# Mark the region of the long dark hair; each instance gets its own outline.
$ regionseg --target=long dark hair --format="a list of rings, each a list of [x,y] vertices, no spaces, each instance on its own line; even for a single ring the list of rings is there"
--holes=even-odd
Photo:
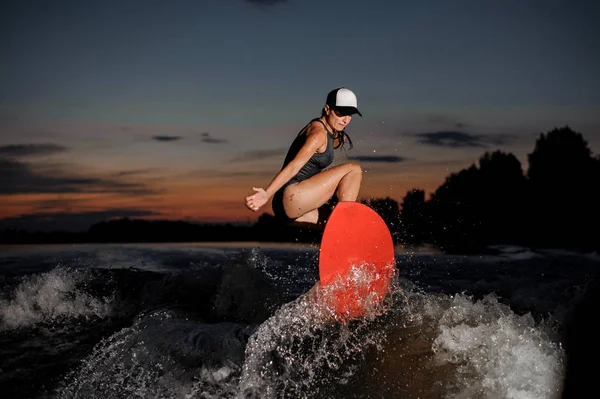
[[[338,145],[334,147],[336,149],[340,148],[342,150],[347,139],[349,146],[349,150],[353,149],[353,144],[351,139],[349,135],[344,130],[339,132],[337,131],[332,132],[333,136],[333,138],[338,140]],[[324,107],[321,112],[321,117],[325,117],[327,115]]]

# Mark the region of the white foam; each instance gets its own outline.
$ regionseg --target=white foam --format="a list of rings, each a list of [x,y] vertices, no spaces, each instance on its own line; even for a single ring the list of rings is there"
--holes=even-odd
[[[532,317],[528,314],[521,316],[515,314],[506,306],[499,303],[493,295],[488,296],[482,300],[473,302],[467,296],[457,295],[439,320],[439,334],[433,344],[436,360],[442,364],[447,363],[456,364],[459,376],[455,398],[558,398],[560,393],[563,367],[563,352],[559,345],[550,339],[543,325],[536,325]]]
[[[29,326],[42,322],[51,322],[61,318],[94,317],[107,317],[111,311],[111,299],[97,299],[79,289],[78,286],[84,278],[82,274],[59,267],[49,272],[25,277],[21,283],[15,290],[10,301],[0,301],[0,314],[2,322],[0,328],[5,329],[10,329]]]

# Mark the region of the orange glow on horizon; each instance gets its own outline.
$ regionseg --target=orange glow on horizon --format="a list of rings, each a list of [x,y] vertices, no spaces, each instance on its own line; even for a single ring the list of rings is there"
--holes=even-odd
[[[141,216],[138,218],[164,220],[183,220],[214,223],[237,222],[255,222],[262,213],[272,214],[270,201],[257,212],[249,211],[244,204],[244,198],[251,193],[251,188],[262,181],[250,182],[244,178],[222,180],[220,186],[212,179],[193,181],[189,179],[172,181],[161,187],[158,194],[138,195],[119,193],[83,193],[3,195],[3,205],[0,209],[0,218],[9,218],[32,214],[40,215],[89,213],[120,210],[127,211],[154,212],[154,215]],[[363,177],[363,184],[358,200],[390,197],[400,204],[408,191],[417,188],[424,189],[428,194],[444,181],[435,174],[391,175],[386,173],[366,172]],[[260,178],[264,183],[271,180]]]

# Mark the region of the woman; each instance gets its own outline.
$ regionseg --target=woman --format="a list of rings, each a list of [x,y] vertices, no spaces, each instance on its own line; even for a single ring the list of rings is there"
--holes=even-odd
[[[342,147],[347,139],[351,149],[353,144],[344,130],[351,121],[353,113],[362,116],[358,109],[356,96],[351,90],[342,87],[332,90],[327,96],[321,117],[313,120],[303,128],[290,146],[281,170],[273,179],[266,189],[253,187],[255,193],[245,198],[246,206],[251,210],[256,212],[273,196],[272,207],[276,217],[289,221],[323,224],[325,217],[319,217],[319,209],[335,195],[339,201],[356,201],[359,192],[362,176],[362,171],[359,164],[350,162],[326,169],[333,161],[333,149]]]

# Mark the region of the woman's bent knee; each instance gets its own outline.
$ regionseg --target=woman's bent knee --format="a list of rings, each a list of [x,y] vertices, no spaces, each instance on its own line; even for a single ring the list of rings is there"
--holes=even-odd
[[[360,163],[353,161],[351,162],[345,163],[344,165],[348,170],[348,172],[360,174],[362,174],[362,168],[360,164]]]
[[[360,164],[352,162],[350,165],[350,173],[352,173],[354,174],[362,177],[362,168]]]

